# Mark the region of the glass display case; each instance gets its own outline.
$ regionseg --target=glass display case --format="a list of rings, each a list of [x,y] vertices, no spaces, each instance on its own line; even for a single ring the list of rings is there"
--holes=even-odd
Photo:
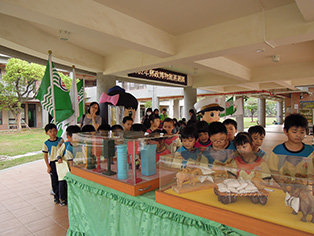
[[[302,157],[282,155],[278,155],[274,161],[271,156],[265,155],[261,157],[259,153],[252,154],[257,158],[250,162],[246,162],[234,151],[225,150],[209,154],[203,153],[194,154],[182,152],[171,156],[160,156],[159,169],[160,173],[166,171],[171,174],[160,177],[159,191],[156,191],[156,202],[236,228],[259,235],[314,235],[313,162],[314,160]],[[273,167],[278,165],[278,171]]]
[[[172,139],[179,136],[168,136],[152,135],[144,136],[143,132],[114,132],[102,132],[80,133],[73,135],[73,154],[75,158],[73,160],[73,166],[71,172],[76,175],[128,194],[136,196],[155,189],[159,187],[159,175],[165,176],[170,172],[158,170],[159,166],[157,165],[160,153],[166,153],[171,156],[174,155],[170,145],[169,147],[164,144],[164,139]],[[160,143],[162,143],[165,150],[160,150]]]

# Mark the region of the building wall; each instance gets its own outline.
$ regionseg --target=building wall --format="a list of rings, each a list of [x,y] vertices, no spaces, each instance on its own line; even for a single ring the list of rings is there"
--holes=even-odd
[[[312,88],[310,87],[308,92],[311,94],[305,93],[307,92],[294,93],[291,95],[292,105],[292,113],[299,113],[300,111],[300,102],[303,101],[314,101],[314,88]]]

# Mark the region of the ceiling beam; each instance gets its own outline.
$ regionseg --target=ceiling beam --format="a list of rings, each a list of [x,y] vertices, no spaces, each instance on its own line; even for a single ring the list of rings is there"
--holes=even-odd
[[[60,30],[67,30],[72,29],[76,30],[85,29],[95,32],[101,33],[103,37],[106,41],[125,48],[132,48],[135,50],[160,57],[165,57],[174,55],[175,51],[174,42],[175,37],[159,29],[138,20],[132,17],[119,12],[94,1],[86,0],[81,0],[78,5],[76,0],[56,0],[52,1],[46,0],[33,0],[23,1],[1,0],[1,4],[0,13],[7,14],[28,21],[45,25]]]
[[[198,61],[195,61],[195,63],[202,65],[208,68],[209,71],[228,77],[238,80],[244,81],[242,80],[249,81],[250,79],[250,69],[225,57],[214,57],[216,58],[211,58]]]
[[[309,22],[314,20],[314,1],[312,0],[295,0],[296,3],[303,17],[306,22]]]

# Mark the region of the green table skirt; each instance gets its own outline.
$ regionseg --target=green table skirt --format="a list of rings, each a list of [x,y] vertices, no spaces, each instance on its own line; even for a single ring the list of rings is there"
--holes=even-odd
[[[67,236],[99,236],[108,235],[113,236],[117,235],[124,236],[154,236],[163,235],[168,236],[173,235],[177,236],[184,235],[198,236],[207,235],[249,235],[251,234],[190,214],[159,204],[155,202],[155,192],[153,191],[140,196],[134,197],[87,180],[69,173],[65,176],[68,184],[68,204],[69,228],[67,232]]]

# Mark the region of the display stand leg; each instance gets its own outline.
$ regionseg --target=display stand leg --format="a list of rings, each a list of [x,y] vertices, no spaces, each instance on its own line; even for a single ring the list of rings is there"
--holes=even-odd
[[[101,169],[100,158],[100,156],[98,156],[97,159],[97,167],[94,169],[92,170],[95,172],[100,173],[105,170],[103,169]]]
[[[111,171],[111,166],[113,158],[114,157],[109,157],[107,163],[107,172],[106,170],[102,172],[103,174],[111,176],[111,175],[115,175],[117,173],[113,171]]]

